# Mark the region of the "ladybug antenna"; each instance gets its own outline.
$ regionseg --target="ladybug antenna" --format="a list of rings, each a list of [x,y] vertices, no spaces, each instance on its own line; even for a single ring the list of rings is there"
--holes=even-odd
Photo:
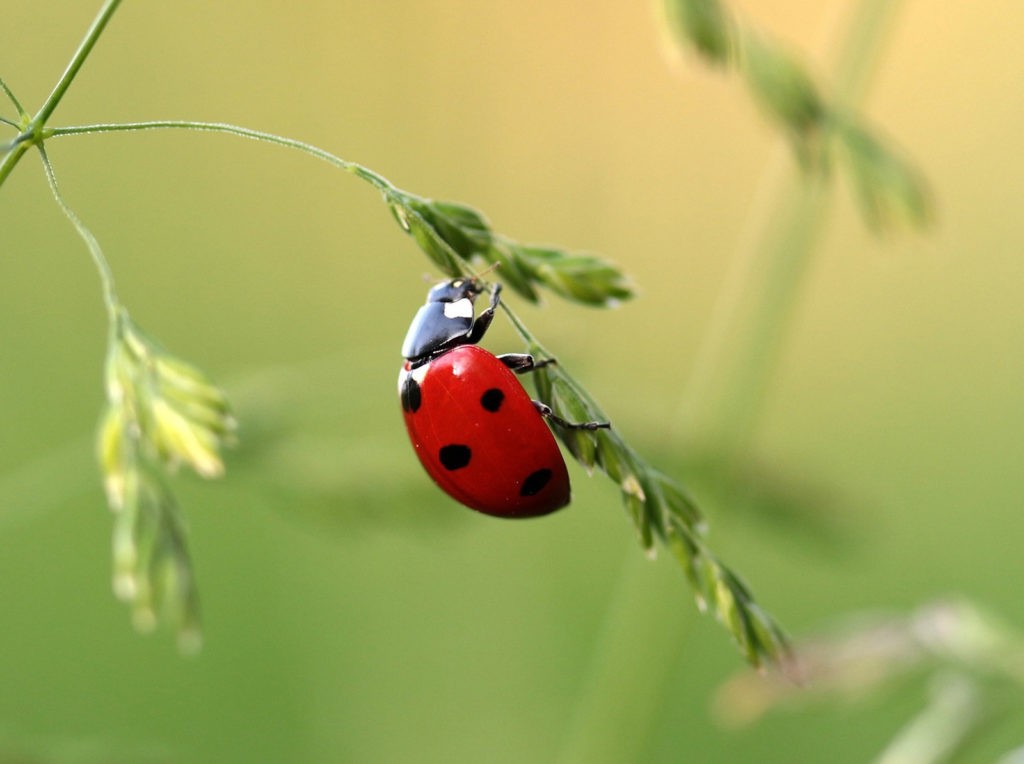
[[[474,274],[470,278],[475,281],[480,279],[493,271],[497,270],[501,264],[500,262],[494,262],[486,268]]]

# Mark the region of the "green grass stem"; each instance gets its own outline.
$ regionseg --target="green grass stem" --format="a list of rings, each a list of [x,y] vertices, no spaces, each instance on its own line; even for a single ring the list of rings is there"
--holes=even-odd
[[[825,179],[800,173],[779,162],[771,166],[758,196],[759,204],[750,215],[753,233],[739,252],[716,307],[681,408],[680,422],[688,440],[728,460],[742,451],[753,434],[785,344],[802,289],[827,219],[827,206],[831,195]],[[862,0],[848,24],[835,68],[834,95],[845,108],[853,108],[863,100],[885,36],[899,3],[879,0]]]

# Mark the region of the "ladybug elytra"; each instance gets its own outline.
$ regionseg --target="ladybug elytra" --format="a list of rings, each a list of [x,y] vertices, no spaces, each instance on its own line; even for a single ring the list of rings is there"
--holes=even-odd
[[[500,299],[500,283],[493,286],[488,307],[475,317],[474,302],[483,290],[474,278],[459,278],[434,285],[412,322],[401,350],[405,360],[399,378],[399,393],[406,427],[418,458],[429,475],[446,493],[466,506],[489,515],[510,518],[538,517],[566,506],[570,500],[570,485],[565,463],[545,417],[565,427],[591,430],[610,426],[604,422],[569,423],[554,415],[548,406],[532,400],[515,376],[551,363],[551,359],[537,362],[530,354],[494,355],[477,345],[490,326]]]

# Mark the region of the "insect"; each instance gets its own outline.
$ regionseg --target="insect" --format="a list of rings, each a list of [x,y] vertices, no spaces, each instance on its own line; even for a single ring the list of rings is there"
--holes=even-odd
[[[524,518],[548,514],[570,503],[570,485],[565,462],[545,419],[567,428],[593,430],[611,426],[600,422],[570,423],[555,415],[547,405],[531,399],[515,376],[552,363],[553,359],[537,361],[529,354],[494,355],[478,345],[491,323],[500,300],[501,284],[492,286],[489,306],[475,317],[475,300],[484,290],[475,278],[458,278],[434,285],[412,322],[402,347],[403,363],[398,385],[405,424],[418,458],[429,475],[450,497],[484,514],[508,518]]]

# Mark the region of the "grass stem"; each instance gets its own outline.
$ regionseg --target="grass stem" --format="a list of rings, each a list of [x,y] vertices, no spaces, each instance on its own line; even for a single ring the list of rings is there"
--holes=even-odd
[[[760,204],[751,215],[752,233],[747,244],[742,246],[715,310],[680,410],[680,421],[689,440],[728,460],[742,451],[754,431],[777,366],[826,219],[829,194],[824,180],[798,175],[795,169],[776,163],[770,169],[758,197]],[[861,0],[846,28],[835,68],[834,94],[838,102],[850,109],[863,100],[887,30],[899,3],[882,0]]]

